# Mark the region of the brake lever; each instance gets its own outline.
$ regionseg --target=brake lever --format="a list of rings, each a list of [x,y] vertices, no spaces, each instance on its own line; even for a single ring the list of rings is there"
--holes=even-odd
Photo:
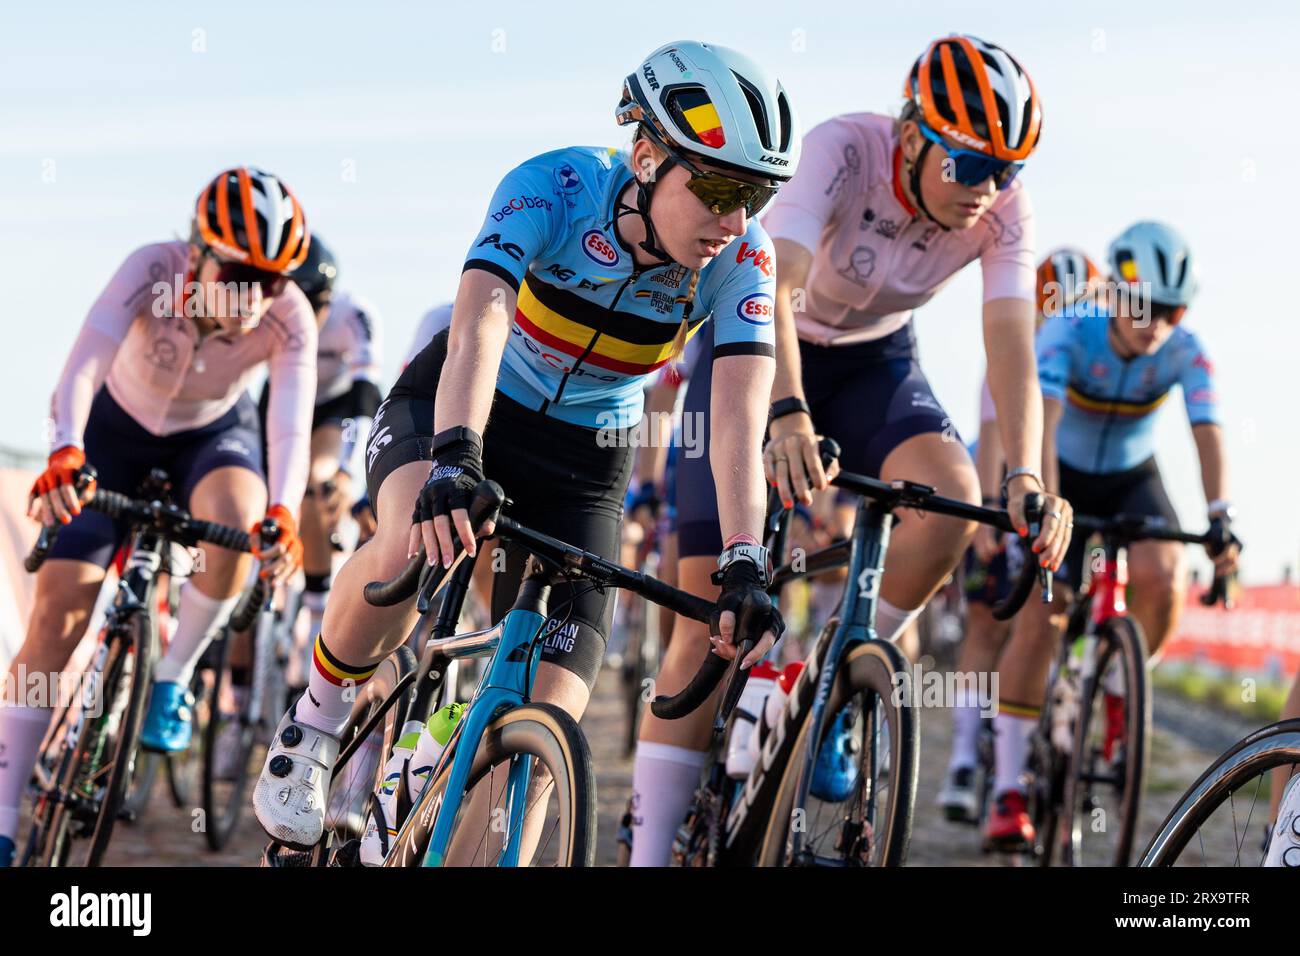
[[[1038,560],[1032,549],[1032,543],[1041,532],[1046,502],[1040,493],[1026,496],[1026,516],[1029,532],[1023,543],[1027,560]],[[1054,575],[1051,569],[1043,566],[1039,560],[1038,575],[1041,603],[1050,604],[1053,599],[1053,583]]]
[[[752,668],[741,670],[740,665],[754,647],[755,641],[747,638],[741,641],[737,648],[726,678],[727,683],[714,720],[713,730],[715,734],[720,734],[724,729],[727,721],[737,705],[747,683]]]

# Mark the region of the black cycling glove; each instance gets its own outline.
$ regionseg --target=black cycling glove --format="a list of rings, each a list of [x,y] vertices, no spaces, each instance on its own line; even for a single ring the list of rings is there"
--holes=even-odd
[[[709,622],[711,635],[720,636],[720,619],[722,612],[731,611],[736,615],[734,642],[737,646],[744,639],[752,639],[757,645],[765,631],[771,631],[778,642],[785,630],[784,620],[768,595],[759,570],[750,560],[735,560],[723,570],[714,574],[714,582],[721,585],[722,591]],[[742,633],[739,629],[742,622],[747,620],[750,625],[750,633]]]
[[[416,501],[412,522],[416,524],[444,514],[450,519],[453,510],[469,508],[475,486],[483,479],[482,440],[468,428],[457,428],[434,437],[432,469]]]

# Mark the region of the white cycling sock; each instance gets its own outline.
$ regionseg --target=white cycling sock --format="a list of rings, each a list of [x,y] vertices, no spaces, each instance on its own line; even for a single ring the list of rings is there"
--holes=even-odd
[[[700,781],[700,772],[709,758],[707,753],[667,744],[641,741],[637,746],[634,764],[632,792],[632,847],[630,866],[668,866],[673,841],[689,807],[693,794]]]
[[[994,718],[995,742],[995,774],[994,797],[1011,791],[1022,789],[1021,778],[1025,768],[1030,736],[1037,724],[1036,718],[999,712]]]
[[[904,630],[922,611],[922,606],[912,610],[899,609],[882,598],[878,598],[875,617],[875,625],[876,635],[880,640],[895,641]]]
[[[967,688],[958,688],[953,713],[953,736],[952,749],[948,768],[950,772],[960,768],[974,767],[977,761],[977,745],[981,722],[978,693]]]
[[[48,728],[52,711],[48,709],[6,704],[0,707],[0,836],[16,839],[19,823],[19,812],[23,791],[31,776],[42,740]]]
[[[295,628],[295,648],[289,671],[289,683],[295,687],[303,687],[308,683],[315,642],[321,632],[324,612],[329,593],[328,589],[321,591],[305,590],[302,595],[302,605],[308,611],[309,623],[306,633],[302,638],[300,628]]]
[[[239,595],[223,598],[213,598],[204,594],[190,581],[181,588],[176,630],[165,655],[155,664],[154,675],[155,681],[170,681],[187,685],[214,629],[225,624],[239,600]]]
[[[314,646],[312,666],[309,675],[307,689],[295,704],[295,720],[308,725],[337,738],[347,724],[359,690],[374,674],[379,663],[357,666],[342,662],[327,650],[322,635],[317,638]]]

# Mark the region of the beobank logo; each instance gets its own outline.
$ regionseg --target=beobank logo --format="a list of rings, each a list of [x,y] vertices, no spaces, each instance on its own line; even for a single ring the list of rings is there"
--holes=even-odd
[[[539,196],[521,196],[512,198],[500,210],[491,214],[492,218],[495,222],[500,222],[514,213],[526,209],[544,209],[548,211],[553,207],[551,202]]]
[[[602,231],[595,228],[586,232],[583,236],[581,242],[582,251],[591,259],[598,264],[608,266],[616,265],[620,258],[617,250]]]
[[[774,313],[774,301],[772,296],[766,293],[753,293],[740,301],[737,306],[737,314],[743,321],[756,326],[768,325],[773,321]]]

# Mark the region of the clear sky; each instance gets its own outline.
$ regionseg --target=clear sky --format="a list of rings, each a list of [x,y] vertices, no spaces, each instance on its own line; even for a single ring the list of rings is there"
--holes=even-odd
[[[1290,479],[1300,473],[1295,401],[1300,328],[1286,290],[1295,265],[1297,123],[1291,109],[1300,90],[1294,43],[1300,17],[1294,2],[1094,3],[1082,8],[1037,2],[720,4],[455,3],[8,3],[0,14],[0,275],[9,303],[0,389],[0,444],[38,449],[49,394],[89,303],[128,252],[143,243],[187,234],[193,199],[205,181],[223,166],[255,163],[284,177],[341,260],[341,284],[372,299],[385,320],[389,381],[423,310],[452,296],[463,255],[499,176],[522,159],[557,146],[625,143],[612,117],[623,76],[659,43],[691,37],[731,45],[759,59],[783,79],[806,128],[839,112],[897,110],[903,76],[930,38],[967,31],[1005,46],[1031,71],[1045,105],[1043,142],[1024,175],[1037,212],[1040,252],[1070,242],[1101,258],[1111,237],[1137,218],[1167,219],[1188,236],[1199,264],[1203,290],[1184,321],[1201,336],[1216,363],[1248,580],[1272,581],[1300,549],[1300,523]],[[922,361],[941,400],[968,434],[973,432],[982,361],[979,272],[971,267],[917,315]],[[1159,456],[1172,496],[1187,527],[1204,525],[1198,467],[1180,400],[1161,412]]]

